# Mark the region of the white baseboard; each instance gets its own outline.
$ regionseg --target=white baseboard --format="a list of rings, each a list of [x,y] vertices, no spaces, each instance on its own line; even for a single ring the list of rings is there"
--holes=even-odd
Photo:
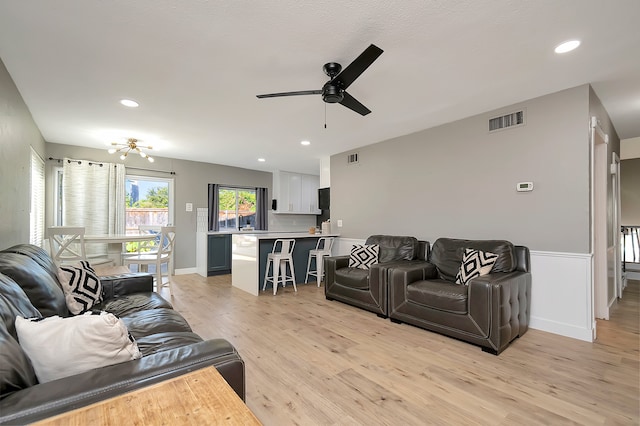
[[[572,338],[589,342],[593,342],[592,331],[586,328],[569,324],[531,316],[529,327],[533,329],[544,331]]]
[[[191,267],[193,268],[187,268],[175,269],[174,274],[177,275],[193,274],[198,272],[196,271],[198,271],[196,267]]]
[[[639,280],[640,280],[640,271],[631,271],[627,270],[625,273],[626,279]]]

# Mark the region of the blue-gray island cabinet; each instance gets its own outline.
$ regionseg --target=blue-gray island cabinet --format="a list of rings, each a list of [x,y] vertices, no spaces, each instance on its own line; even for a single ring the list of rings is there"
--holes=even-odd
[[[231,265],[231,234],[209,234],[207,238],[207,276],[226,274],[230,274],[232,272]]]

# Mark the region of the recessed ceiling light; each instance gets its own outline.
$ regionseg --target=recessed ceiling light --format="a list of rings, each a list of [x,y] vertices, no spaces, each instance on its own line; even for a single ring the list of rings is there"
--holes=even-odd
[[[571,51],[575,49],[580,45],[580,41],[578,40],[570,40],[572,41],[568,41],[564,42],[556,47],[555,50],[556,53],[566,53]]]
[[[123,99],[119,101],[122,105],[133,108],[137,107],[140,105],[135,101],[127,99]]]
[[[307,146],[311,144],[311,142],[307,140],[304,140],[299,143],[302,145]]]
[[[263,158],[258,158],[258,161],[260,162],[264,162],[267,160]]]

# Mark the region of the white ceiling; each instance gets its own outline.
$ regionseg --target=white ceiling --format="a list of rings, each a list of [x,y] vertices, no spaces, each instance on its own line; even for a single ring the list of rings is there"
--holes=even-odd
[[[0,54],[46,141],[106,149],[109,142],[134,137],[153,145],[156,156],[204,161],[262,170],[284,170],[319,173],[319,158],[590,82],[608,111],[621,139],[640,136],[640,0],[538,0],[534,1],[422,0],[378,0],[354,2],[331,0],[224,1],[188,0],[1,0],[0,5]],[[325,106],[319,95],[257,100],[257,93],[320,89],[327,78],[321,70],[324,63],[334,61],[346,66],[372,42],[385,52],[347,91],[374,112],[363,117],[335,103]],[[560,57],[552,49],[562,41],[576,38],[583,42],[579,49]],[[123,108],[117,101],[126,97],[140,102],[138,109]],[[298,144],[303,138],[313,142],[308,148]]]

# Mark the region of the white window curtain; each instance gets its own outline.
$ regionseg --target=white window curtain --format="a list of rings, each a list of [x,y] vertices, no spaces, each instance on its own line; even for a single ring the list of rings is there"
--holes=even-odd
[[[101,163],[64,158],[63,164],[62,201],[63,205],[62,222],[64,226],[85,226],[85,234],[125,233],[125,217],[124,213],[125,195],[125,168],[123,164]],[[87,255],[103,255],[107,253],[107,245],[92,244],[87,246]]]
[[[31,170],[30,174],[31,180],[31,195],[30,218],[30,243],[42,247],[44,237],[45,225],[44,219],[45,199],[45,164],[43,159],[38,155],[36,151],[31,148]]]

